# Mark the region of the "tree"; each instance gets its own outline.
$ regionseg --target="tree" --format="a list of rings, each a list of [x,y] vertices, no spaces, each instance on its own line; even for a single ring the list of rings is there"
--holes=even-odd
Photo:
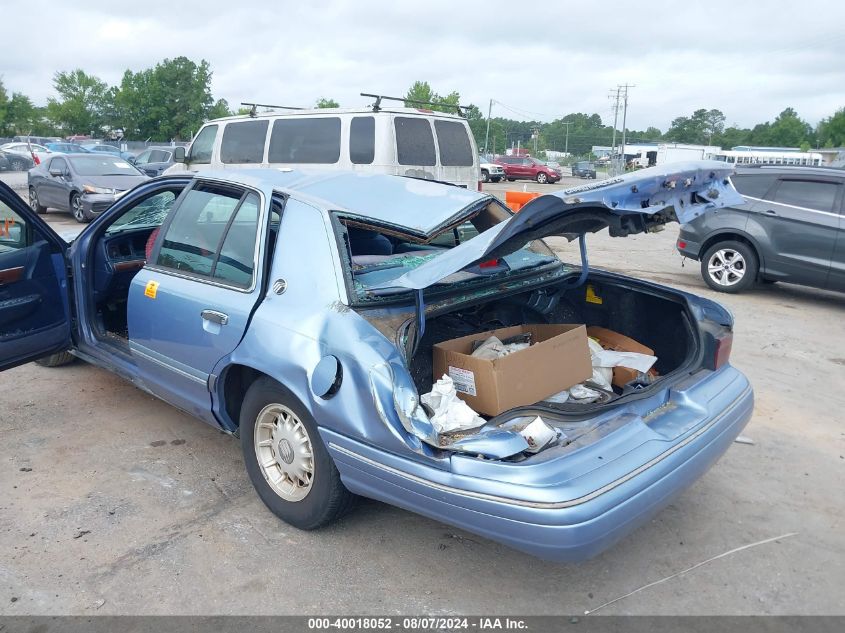
[[[799,147],[802,143],[814,141],[812,127],[805,121],[799,118],[796,111],[792,108],[788,107],[778,115],[770,127],[768,140],[770,145],[785,147]]]
[[[329,108],[339,108],[340,104],[333,99],[329,98],[322,97],[317,100],[316,104],[316,108],[320,109]]]
[[[440,97],[431,87],[428,82],[420,81],[415,81],[405,96],[406,101],[404,105],[407,107],[417,107],[421,104],[415,102],[422,102],[432,104],[425,106],[433,110],[453,113],[457,113],[457,107],[460,101],[460,96],[457,91],[453,91],[445,97]]]
[[[30,99],[25,94],[14,92],[12,97],[8,102],[6,108],[5,120],[0,125],[0,133],[10,136],[18,134],[27,134],[33,131],[40,131],[40,115],[39,110],[35,107]]]
[[[664,136],[665,140],[683,143],[698,144],[712,144],[714,137],[718,137],[724,129],[725,116],[719,109],[698,109],[689,117],[679,117],[673,120],[669,129]]]
[[[127,70],[113,96],[114,110],[110,125],[123,128],[127,138],[151,139],[161,141],[176,139],[190,139],[206,119],[230,115],[228,103],[222,99],[214,102],[210,90],[211,72],[208,62],[203,60],[198,64],[185,57],[165,59],[154,67],[134,73]]]
[[[4,127],[6,124],[6,116],[8,100],[8,96],[5,87],[3,83],[2,78],[0,78],[0,127]]]
[[[833,115],[822,120],[819,124],[817,131],[817,139],[820,146],[827,147],[840,147],[845,146],[845,108],[842,108]]]
[[[80,69],[56,72],[53,80],[54,88],[61,99],[48,98],[47,112],[51,120],[68,133],[78,133],[87,134],[100,131],[103,121],[103,112],[108,85],[95,76],[87,74]]]

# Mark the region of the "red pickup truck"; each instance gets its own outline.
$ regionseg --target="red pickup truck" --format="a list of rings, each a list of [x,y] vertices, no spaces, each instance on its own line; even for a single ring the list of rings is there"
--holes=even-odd
[[[499,156],[494,160],[504,168],[506,180],[511,181],[522,179],[536,180],[539,184],[550,183],[554,183],[560,180],[562,176],[560,172],[548,166],[543,162],[531,157],[519,156]]]

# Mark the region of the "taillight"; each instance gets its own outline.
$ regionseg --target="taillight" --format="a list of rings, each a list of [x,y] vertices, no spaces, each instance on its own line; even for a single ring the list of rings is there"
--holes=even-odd
[[[725,332],[715,337],[714,364],[714,369],[718,369],[722,366],[728,363],[731,353],[733,336],[732,332]]]

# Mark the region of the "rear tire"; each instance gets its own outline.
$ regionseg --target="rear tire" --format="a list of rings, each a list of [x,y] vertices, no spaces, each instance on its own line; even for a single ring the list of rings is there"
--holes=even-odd
[[[42,366],[53,368],[68,364],[76,360],[75,356],[69,352],[65,351],[41,358],[36,360],[35,363]]]
[[[356,497],[343,486],[337,469],[319,435],[316,423],[310,413],[289,390],[270,378],[264,376],[251,385],[244,398],[240,414],[240,435],[247,473],[260,498],[271,511],[288,524],[303,530],[312,530],[333,522],[351,509]]]
[[[10,160],[10,171],[24,171],[26,168],[26,162],[23,160],[18,158],[14,158]]]
[[[755,284],[759,268],[758,258],[754,249],[742,242],[728,240],[715,243],[708,248],[701,259],[701,275],[710,288],[720,292],[731,293],[738,293],[746,290]]]
[[[38,198],[36,189],[33,187],[29,187],[29,204],[30,208],[38,214],[45,214],[47,211],[47,207],[41,205]]]

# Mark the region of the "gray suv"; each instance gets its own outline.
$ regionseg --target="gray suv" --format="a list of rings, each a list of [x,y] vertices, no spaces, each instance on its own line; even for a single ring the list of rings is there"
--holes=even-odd
[[[751,166],[738,169],[732,180],[737,190],[745,197],[746,204],[722,209],[701,216],[680,227],[677,250],[684,256],[700,261],[703,279],[714,290],[731,293],[746,290],[757,281],[768,282],[782,281],[845,292],[845,170],[819,167]]]

